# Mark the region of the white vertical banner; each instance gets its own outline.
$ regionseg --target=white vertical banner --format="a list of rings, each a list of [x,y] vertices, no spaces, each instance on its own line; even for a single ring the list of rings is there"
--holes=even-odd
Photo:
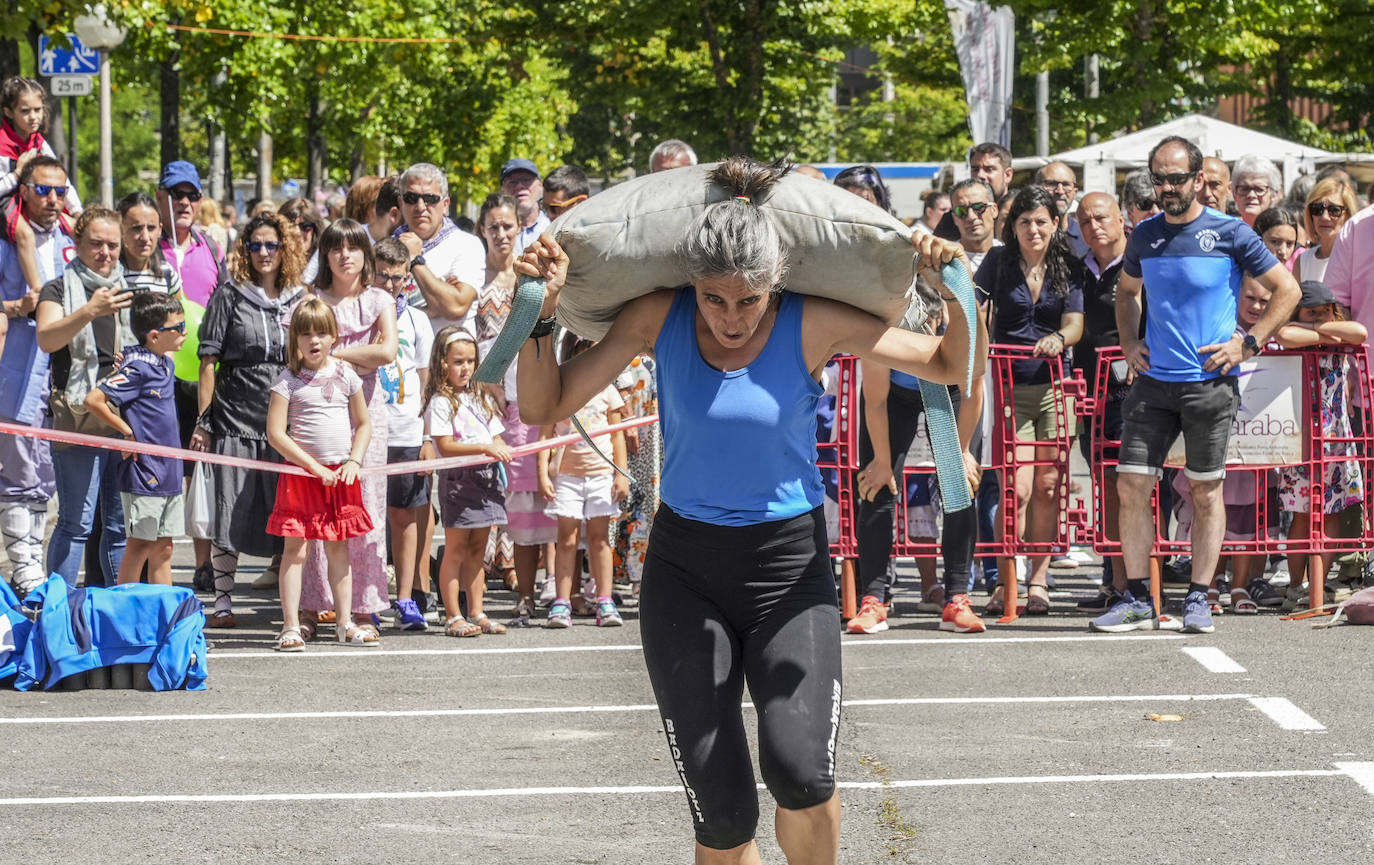
[[[974,143],[994,142],[1009,148],[1011,143],[1010,118],[1015,57],[1014,34],[1014,14],[1009,6],[994,8],[985,3],[972,0],[945,0],[970,111],[969,126]]]

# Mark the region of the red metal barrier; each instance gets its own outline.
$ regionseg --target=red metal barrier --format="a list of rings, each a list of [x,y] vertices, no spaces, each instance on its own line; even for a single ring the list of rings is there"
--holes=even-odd
[[[1363,478],[1364,514],[1370,514],[1374,496],[1370,483],[1374,460],[1374,428],[1370,418],[1371,392],[1368,355],[1364,347],[1324,346],[1314,348],[1269,351],[1265,356],[1301,356],[1303,391],[1301,429],[1305,432],[1303,458],[1297,465],[1305,466],[1309,480],[1309,531],[1307,539],[1279,538],[1269,529],[1278,522],[1275,502],[1268,493],[1272,472],[1291,464],[1255,464],[1227,466],[1228,475],[1250,475],[1254,488],[1255,513],[1252,539],[1229,538],[1222,543],[1222,555],[1299,554],[1335,554],[1368,549],[1374,544],[1374,533],[1367,518],[1362,520],[1359,534],[1352,538],[1335,537],[1326,530],[1329,521],[1323,511],[1325,473],[1327,464],[1353,461],[1359,464]],[[1107,398],[1101,394],[1092,415],[1093,548],[1101,555],[1120,555],[1120,539],[1110,536],[1106,519],[1112,505],[1107,499],[1108,484],[1114,483],[1118,440],[1106,437]],[[1352,415],[1352,437],[1327,436],[1322,424],[1322,375],[1320,367],[1323,358],[1341,358],[1350,364],[1347,379],[1352,395],[1348,402]],[[1150,500],[1157,530],[1152,554],[1156,556],[1190,551],[1191,542],[1167,538],[1168,515],[1160,515],[1158,488]],[[1124,358],[1119,348],[1099,350],[1097,381],[1109,382],[1111,364]],[[1324,573],[1309,564],[1310,603],[1313,607],[1321,605]],[[1342,453],[1350,447],[1354,454]]]

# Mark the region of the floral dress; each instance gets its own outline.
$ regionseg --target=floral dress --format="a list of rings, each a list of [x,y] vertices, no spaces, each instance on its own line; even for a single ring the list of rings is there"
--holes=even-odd
[[[348,541],[348,554],[352,571],[352,612],[362,614],[381,612],[390,606],[390,598],[386,568],[387,557],[386,540],[386,477],[379,474],[363,474],[359,479],[363,504],[373,521],[373,531]],[[369,286],[361,294],[335,301],[323,294],[319,295],[334,309],[339,332],[336,348],[368,345],[375,338],[379,319],[387,308],[394,308],[395,302],[386,291]],[[371,421],[371,438],[362,460],[363,468],[387,463],[387,398],[376,371],[360,375]],[[302,609],[318,611],[334,609],[334,601],[327,577],[327,565],[322,542],[310,542],[304,572],[301,603]]]
[[[1341,355],[1323,355],[1317,360],[1321,382],[1321,420],[1324,434],[1331,437],[1348,438],[1352,436],[1350,417],[1348,384],[1349,360]],[[1359,463],[1354,460],[1327,461],[1323,475],[1323,514],[1334,514],[1363,501],[1363,480]],[[1284,511],[1300,513],[1309,511],[1310,485],[1306,466],[1290,466],[1280,469],[1278,487],[1281,506]],[[1356,456],[1355,446],[1352,441],[1325,445],[1325,456]]]
[[[617,581],[636,583],[640,580],[653,518],[659,504],[659,487],[662,458],[661,436],[659,423],[637,426],[638,447],[628,455],[628,469],[634,480],[624,510],[625,514],[615,526],[614,551],[615,577]],[[622,414],[625,419],[647,416],[657,411],[653,358],[646,354],[635,358],[615,383],[626,403]]]

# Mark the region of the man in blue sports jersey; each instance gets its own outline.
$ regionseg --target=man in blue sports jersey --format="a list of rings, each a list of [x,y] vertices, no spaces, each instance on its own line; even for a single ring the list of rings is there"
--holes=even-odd
[[[1129,237],[1116,297],[1116,314],[1122,349],[1136,380],[1123,406],[1124,425],[1118,468],[1121,542],[1129,589],[1117,604],[1090,624],[1090,630],[1112,632],[1158,627],[1158,617],[1147,597],[1147,577],[1155,527],[1148,503],[1167,453],[1180,433],[1185,437],[1186,469],[1196,512],[1191,538],[1194,576],[1184,603],[1183,631],[1210,634],[1214,629],[1207,600],[1226,524],[1222,490],[1227,446],[1239,400],[1234,367],[1257,354],[1277,328],[1289,319],[1300,295],[1299,285],[1244,222],[1204,206],[1196,197],[1203,179],[1203,156],[1195,144],[1180,137],[1167,137],[1150,152],[1150,178],[1164,212],[1140,223]],[[1247,335],[1237,331],[1237,306],[1242,274],[1249,274],[1273,293],[1267,310]],[[1148,293],[1149,311],[1144,340],[1139,339],[1142,289]]]

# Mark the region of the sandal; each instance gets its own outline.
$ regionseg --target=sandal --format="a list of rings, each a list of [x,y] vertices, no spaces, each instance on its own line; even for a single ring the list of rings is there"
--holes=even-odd
[[[311,611],[298,611],[298,617],[300,624],[298,629],[302,639],[307,642],[312,641],[316,636],[318,620],[317,619],[317,614]]]
[[[207,613],[205,627],[226,629],[231,628],[235,628],[237,624],[236,618],[231,611],[223,610]]]
[[[1048,590],[1046,586],[1033,585],[1028,587],[1027,592],[1028,596],[1025,611],[1025,615],[1038,616],[1048,615],[1051,610],[1051,605],[1048,594]],[[1040,594],[1035,593],[1038,589]]]
[[[350,623],[344,630],[336,634],[337,642],[342,645],[358,647],[379,647],[379,639],[376,634],[363,627]]]
[[[991,617],[1002,617],[1005,612],[1005,607],[1002,599],[1000,587],[996,592],[989,600],[984,609],[983,615]]]
[[[482,634],[495,635],[503,635],[507,633],[506,626],[492,620],[485,613],[481,613],[471,622],[479,627]]]
[[[1231,593],[1231,611],[1236,614],[1258,614],[1258,606],[1245,588],[1234,587]]]
[[[337,619],[337,613],[333,610],[327,610],[316,613],[317,621],[325,624],[336,623]]]
[[[275,651],[290,653],[301,652],[305,647],[305,641],[299,627],[284,627],[274,642],[273,647]]]
[[[445,632],[447,636],[464,638],[480,636],[483,632],[481,627],[468,621],[461,615],[457,615],[445,621]]]

